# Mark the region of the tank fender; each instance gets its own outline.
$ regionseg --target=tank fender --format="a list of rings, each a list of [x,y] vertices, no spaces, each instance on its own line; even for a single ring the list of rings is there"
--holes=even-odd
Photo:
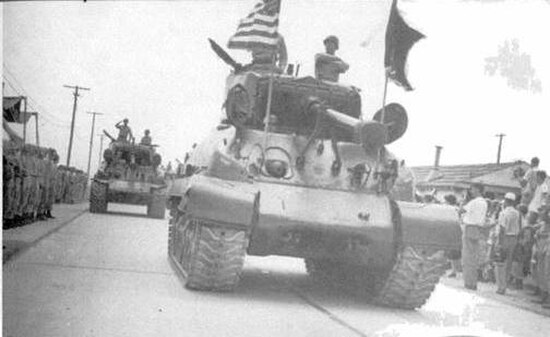
[[[397,201],[401,215],[402,231],[402,240],[405,245],[421,246],[449,250],[459,250],[461,246],[461,230],[459,224],[458,213],[454,207],[446,205],[414,203]]]
[[[215,177],[226,180],[241,181],[251,181],[244,166],[234,159],[219,150],[215,150],[212,154],[206,170],[206,174]]]
[[[251,228],[258,222],[259,214],[259,199],[260,195],[259,191],[251,186],[244,186],[239,183],[234,183],[211,177],[199,175],[192,178],[178,207],[178,209],[191,218],[200,219],[207,222],[235,227],[240,227]]]
[[[186,177],[187,178],[184,178],[174,179],[169,186],[167,190],[167,193],[168,197],[183,197],[185,194],[188,188],[190,179]]]

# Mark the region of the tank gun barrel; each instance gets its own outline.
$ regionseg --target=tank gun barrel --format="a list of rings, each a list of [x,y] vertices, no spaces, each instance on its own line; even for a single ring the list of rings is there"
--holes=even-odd
[[[306,114],[315,116],[322,127],[336,128],[343,131],[347,135],[351,137],[355,143],[360,144],[367,148],[376,149],[386,144],[387,136],[387,130],[386,126],[376,121],[364,121],[347,115],[334,109],[327,107],[315,97],[308,98]]]

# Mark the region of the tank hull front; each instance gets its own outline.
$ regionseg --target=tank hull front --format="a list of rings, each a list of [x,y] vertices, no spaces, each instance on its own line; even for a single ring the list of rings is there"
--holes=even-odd
[[[393,257],[396,237],[389,199],[385,197],[361,193],[353,193],[335,190],[318,189],[302,186],[293,186],[261,182],[254,184],[260,192],[259,211],[259,219],[250,232],[250,242],[247,253],[251,255],[280,255],[307,258],[321,258],[343,260],[349,263],[368,265],[389,265]]]

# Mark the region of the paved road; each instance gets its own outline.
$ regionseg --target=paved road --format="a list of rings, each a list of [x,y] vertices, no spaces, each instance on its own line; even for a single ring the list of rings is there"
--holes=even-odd
[[[4,265],[3,330],[5,336],[245,336],[446,336],[460,333],[481,336],[546,336],[550,328],[550,318],[481,298],[472,293],[439,285],[429,302],[419,311],[398,311],[373,306],[344,294],[317,286],[306,276],[302,260],[277,257],[247,259],[241,285],[234,293],[195,292],[184,289],[167,261],[167,221],[153,220],[128,213],[145,211],[134,207],[110,205],[111,214],[99,215],[85,214],[41,241],[35,246]]]

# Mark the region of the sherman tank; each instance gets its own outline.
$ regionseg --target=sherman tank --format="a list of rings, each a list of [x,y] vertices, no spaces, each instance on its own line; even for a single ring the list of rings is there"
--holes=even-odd
[[[188,289],[221,291],[234,289],[238,284],[246,255],[266,256],[277,255],[303,258],[308,273],[313,279],[344,288],[377,304],[404,309],[418,308],[426,302],[446,268],[445,251],[459,249],[461,240],[456,211],[448,206],[397,201],[392,196],[393,185],[399,173],[397,159],[385,147],[400,138],[407,128],[407,113],[400,104],[390,103],[375,114],[372,120],[362,120],[361,97],[357,88],[316,79],[312,77],[255,71],[253,67],[235,67],[226,80],[225,116],[217,128],[187,155],[181,175],[169,189],[167,206],[170,210],[168,249],[169,260]]]
[[[161,156],[155,150],[154,146],[136,144],[125,141],[118,141],[106,134],[113,140],[104,152],[102,165],[92,179],[90,193],[90,204],[89,209],[91,213],[105,213],[109,202],[147,206],[147,216],[161,219],[165,218],[166,206],[166,194],[167,186],[158,168],[161,163]]]

